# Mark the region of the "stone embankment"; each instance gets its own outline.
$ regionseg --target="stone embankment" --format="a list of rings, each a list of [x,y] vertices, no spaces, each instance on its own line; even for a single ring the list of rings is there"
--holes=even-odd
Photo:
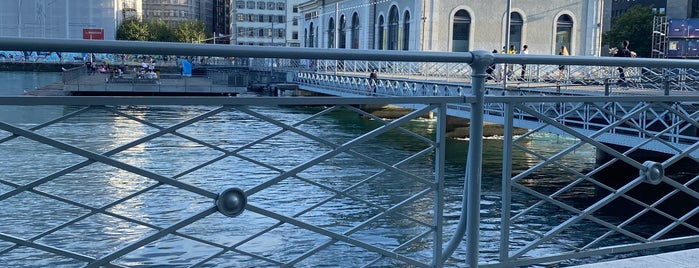
[[[447,138],[464,139],[469,137],[470,129],[470,120],[458,117],[448,116],[447,119]],[[412,109],[394,106],[392,105],[381,105],[383,106],[363,107],[364,110],[380,118],[395,119],[413,111]],[[483,130],[483,137],[503,136],[504,128],[502,125],[489,123],[485,123]],[[515,128],[513,132],[514,135],[521,135],[527,132],[527,129]]]

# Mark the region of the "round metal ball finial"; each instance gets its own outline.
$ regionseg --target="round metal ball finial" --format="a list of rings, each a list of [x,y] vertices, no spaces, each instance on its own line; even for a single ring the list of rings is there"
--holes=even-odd
[[[230,217],[234,217],[240,215],[245,209],[247,202],[247,198],[244,191],[238,188],[229,188],[219,193],[218,197],[215,202],[217,208],[220,213],[226,216]]]
[[[645,177],[646,182],[650,183],[651,184],[657,185],[661,182],[664,175],[664,169],[662,165],[660,163],[652,161],[644,161],[643,166],[647,168],[646,169],[640,171],[640,175]]]

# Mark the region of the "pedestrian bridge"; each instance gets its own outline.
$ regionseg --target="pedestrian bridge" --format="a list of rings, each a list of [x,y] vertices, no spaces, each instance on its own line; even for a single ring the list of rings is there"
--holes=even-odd
[[[500,83],[487,81],[484,87],[484,121],[503,125],[508,120],[512,120],[515,127],[530,129],[539,129],[557,134],[568,135],[573,131],[589,137],[594,136],[596,141],[627,147],[643,144],[640,149],[672,154],[676,153],[675,148],[685,149],[695,144],[699,139],[696,123],[680,118],[691,118],[699,109],[699,103],[690,101],[685,97],[698,96],[699,77],[690,68],[625,67],[625,81],[621,84],[617,66],[569,66],[561,75],[557,65],[534,64],[520,77],[513,75],[509,83],[496,76]],[[458,64],[446,65],[425,64],[421,66],[412,63],[411,68],[398,68],[386,72],[381,79],[370,79],[365,73],[355,72],[360,69],[370,70],[385,69],[382,64],[369,61],[353,61],[351,66],[365,66],[349,68],[342,71],[295,71],[294,81],[301,89],[324,94],[346,97],[371,96],[394,97],[465,96],[474,95],[470,71],[459,74],[445,74],[450,70],[463,70]],[[447,105],[447,115],[471,119],[472,112],[470,103]],[[664,99],[664,105],[654,102],[638,102],[639,96],[652,99]],[[537,102],[520,105],[521,100],[546,97]],[[494,73],[506,73],[507,65],[501,64]],[[521,74],[521,64],[509,64],[517,67],[512,74]],[[419,74],[416,70],[433,70],[430,75]],[[555,73],[562,77],[553,78],[541,74]],[[610,102],[611,99],[632,100]],[[508,111],[510,105],[516,106]],[[696,158],[698,152],[692,152]],[[551,128],[551,124],[559,125]]]
[[[372,51],[107,41],[3,38],[0,42],[0,50],[20,50],[156,54],[248,58],[252,69],[286,74],[304,89],[341,97],[68,97],[0,96],[0,108],[22,116],[0,119],[0,164],[5,174],[0,179],[0,264],[14,265],[111,267],[174,265],[191,267],[232,266],[336,266],[338,262],[357,267],[508,267],[534,265],[566,265],[600,261],[608,257],[640,255],[691,246],[699,241],[699,188],[697,124],[699,115],[693,108],[699,97],[692,89],[692,70],[699,70],[699,62],[688,60],[632,59],[582,57],[495,55],[485,52],[461,53],[402,51]],[[447,114],[470,118],[470,138],[462,182],[455,186],[445,175]],[[376,123],[370,129],[341,136],[326,136],[329,126],[315,123],[340,111],[353,113]],[[525,81],[488,81],[489,64],[526,66]],[[413,112],[391,121],[376,117],[356,107],[373,104],[389,104],[414,108]],[[411,138],[410,148],[392,148],[388,158],[373,154],[389,149],[379,141],[392,131]],[[505,130],[500,146],[484,146],[483,125],[488,121],[502,124]],[[430,112],[435,114],[435,126],[427,131],[411,131],[407,124]],[[556,151],[527,145],[552,132],[560,137]],[[484,175],[482,165],[495,149],[501,154],[501,169]],[[628,68],[627,84],[616,85],[616,65]],[[561,65],[570,71],[555,81],[543,75]],[[270,113],[272,107],[321,107],[310,114],[291,109]],[[483,175],[500,178],[501,187],[484,189]],[[367,80],[371,68],[379,70],[378,80]],[[661,78],[653,78],[642,68],[651,66]],[[597,157],[577,154],[584,148],[597,152]],[[528,129],[524,135],[512,135],[515,126]],[[388,178],[398,178],[398,183],[387,184]],[[412,71],[402,73],[400,66],[408,66]],[[261,133],[251,131],[265,126]]]

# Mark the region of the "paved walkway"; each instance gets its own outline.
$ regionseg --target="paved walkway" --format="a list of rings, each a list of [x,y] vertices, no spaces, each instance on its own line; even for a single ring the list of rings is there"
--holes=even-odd
[[[686,250],[666,253],[655,255],[645,256],[626,259],[617,260],[577,266],[573,266],[576,268],[691,268],[699,268],[699,249]]]

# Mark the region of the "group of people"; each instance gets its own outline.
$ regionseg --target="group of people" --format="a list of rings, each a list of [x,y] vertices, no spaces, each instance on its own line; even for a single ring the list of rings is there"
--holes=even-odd
[[[150,57],[147,64],[145,61],[142,61],[140,67],[138,67],[134,68],[134,72],[137,74],[137,78],[154,79],[158,79],[158,75],[156,71],[155,64],[155,60],[151,57]]]
[[[629,49],[629,40],[624,40],[618,49],[614,47],[611,51],[614,57],[635,57],[635,53]],[[503,54],[512,54],[529,55],[528,45],[523,45],[522,49],[518,54],[513,44],[508,49],[504,46],[500,53]],[[487,76],[487,80],[493,80],[497,83],[497,79],[495,75],[496,66],[493,62],[486,70]],[[500,77],[505,77],[505,75],[508,80],[513,78],[513,65],[507,65],[503,70],[501,70]],[[619,66],[617,69],[619,73],[619,78],[618,83],[625,84],[626,82],[626,77],[624,67]],[[558,81],[562,81],[565,75],[566,65],[558,65]],[[566,46],[562,45],[559,50],[558,55],[563,56],[569,56],[570,54]],[[521,70],[519,79],[523,81],[525,80],[526,68],[526,64],[520,64]],[[493,50],[492,53],[497,54],[498,50]],[[503,71],[507,72],[503,76]]]
[[[527,55],[529,54],[528,45],[523,45],[522,50],[517,52],[514,45],[510,45],[509,51],[505,45],[500,53],[505,54],[514,54]],[[491,64],[486,70],[488,75],[486,79],[491,80],[497,81],[495,74],[496,66],[495,64]],[[508,80],[513,78],[514,73],[513,69],[513,65],[506,65],[506,72],[505,74]],[[523,81],[525,80],[526,68],[526,64],[520,64],[521,70],[519,79]],[[497,54],[498,52],[497,50],[493,50],[492,53]],[[503,77],[503,73],[501,72],[499,77]]]

